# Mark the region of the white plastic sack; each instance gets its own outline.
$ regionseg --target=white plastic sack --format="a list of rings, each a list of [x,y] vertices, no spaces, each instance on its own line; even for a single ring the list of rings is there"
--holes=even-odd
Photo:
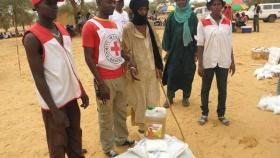
[[[280,57],[280,48],[275,47],[271,47],[270,49],[269,47],[270,55],[269,53],[268,63],[271,65],[277,65],[279,61]]]
[[[160,140],[162,141],[156,140],[150,140],[145,138],[138,142],[133,148],[129,148],[127,152],[116,157],[118,158],[196,158],[188,147],[188,145],[179,140],[175,137],[172,137],[168,135],[165,135],[164,139]],[[159,146],[162,146],[166,145],[166,150],[162,149],[159,149]]]
[[[270,111],[274,113],[275,114],[280,114],[280,95],[278,96],[263,96],[260,100],[257,106],[259,108],[263,110]]]

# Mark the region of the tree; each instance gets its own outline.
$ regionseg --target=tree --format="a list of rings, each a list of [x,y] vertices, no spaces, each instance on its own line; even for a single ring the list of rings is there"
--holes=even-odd
[[[8,30],[11,26],[11,16],[9,12],[8,13],[8,8],[3,5],[0,5],[0,22],[1,20],[0,24],[0,28],[3,28],[5,31],[6,33]]]
[[[27,11],[23,11],[20,17],[18,17],[18,20],[17,20],[19,24],[22,24],[20,25],[24,28],[22,29],[25,30],[25,26],[27,25],[31,25],[33,22],[35,18],[35,14],[31,13],[33,12]]]
[[[85,6],[83,5],[85,4],[84,1],[85,0],[67,0],[69,1],[71,5],[73,10],[72,9],[73,13],[73,14],[75,25],[79,24],[78,23],[78,16],[77,18],[78,12],[83,13],[84,11]]]
[[[79,13],[83,16],[85,16],[88,12],[91,13],[95,13],[97,9],[96,3],[94,2],[86,2],[83,0],[67,0],[65,4],[64,5],[60,7],[59,11],[59,15],[61,15],[67,13],[72,14],[73,20],[74,20],[74,24],[77,25],[78,23],[79,18],[78,17],[78,13]]]
[[[5,11],[7,17],[5,17],[8,19],[4,19],[7,20],[5,25],[6,25],[7,27],[10,22],[9,20],[11,20],[14,27],[15,27],[15,31],[17,36],[18,34],[18,25],[20,24],[19,20],[27,13],[26,10],[30,10],[31,8],[31,4],[30,0],[1,0],[1,3],[2,7],[0,8],[7,8],[6,13]],[[7,16],[7,14],[11,15],[9,16]],[[11,17],[11,19],[10,18],[7,18],[8,17]],[[29,18],[28,20],[30,20]],[[2,21],[1,22],[2,24]]]
[[[10,17],[10,15],[6,13],[6,14],[2,12],[0,16],[0,22],[1,20],[0,27],[1,29],[2,27],[5,31],[6,33],[8,30],[11,26],[11,21],[9,17]]]

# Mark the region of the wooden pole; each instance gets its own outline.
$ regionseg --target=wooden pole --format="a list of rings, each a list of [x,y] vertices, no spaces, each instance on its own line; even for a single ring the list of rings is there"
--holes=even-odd
[[[21,78],[21,68],[20,59],[19,52],[18,39],[17,38],[19,37],[16,37],[16,42],[17,56],[18,60],[19,74]]]
[[[185,142],[185,138],[182,131],[181,127],[177,119],[175,114],[174,113],[172,106],[173,105],[171,105],[166,93],[163,85],[161,81],[159,81],[163,92],[167,101],[169,105],[169,108],[174,119],[179,129],[180,133],[182,137],[183,142]]]

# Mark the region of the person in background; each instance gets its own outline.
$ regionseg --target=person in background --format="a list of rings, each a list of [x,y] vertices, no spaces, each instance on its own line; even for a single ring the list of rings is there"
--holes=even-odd
[[[203,125],[207,122],[209,111],[208,107],[209,99],[209,93],[214,75],[215,74],[216,76],[218,92],[218,103],[217,112],[218,118],[222,124],[226,125],[226,126],[230,124],[230,122],[225,116],[226,107],[227,89],[227,82],[228,74],[230,71],[232,76],[235,72],[235,64],[233,55],[232,42],[232,32],[231,21],[222,15],[222,9],[225,4],[224,0],[211,0],[207,2],[207,8],[212,12],[207,17],[200,20],[197,29],[197,43],[198,65],[198,73],[201,78],[202,76],[201,101],[201,106],[202,114],[198,121],[199,125]]]
[[[189,98],[191,94],[192,87],[192,83],[194,78],[196,68],[195,59],[196,45],[196,41],[194,37],[196,35],[197,29],[198,20],[196,14],[192,10],[189,4],[189,0],[176,0],[176,7],[175,11],[170,14],[167,20],[164,32],[162,44],[163,49],[167,52],[165,59],[167,60],[164,71],[162,81],[164,85],[167,85],[167,92],[168,100],[164,103],[164,107],[168,108],[173,103],[173,99],[175,96],[175,92],[180,89],[183,91],[182,105],[186,107],[190,105]]]
[[[232,20],[232,12],[231,5],[225,5],[224,8],[223,12],[224,16],[230,20]]]
[[[36,91],[42,108],[42,114],[46,132],[48,146],[50,158],[65,158],[65,152],[69,158],[84,158],[84,155],[82,151],[82,131],[80,127],[80,111],[77,100],[78,98],[82,98],[82,107],[86,108],[89,104],[88,97],[78,77],[72,53],[72,45],[70,36],[62,25],[56,22],[54,22],[57,16],[58,9],[57,2],[62,0],[32,0],[32,4],[39,16],[38,20],[25,34],[23,38],[23,42],[26,52],[28,61],[36,87]]]
[[[245,13],[246,12],[242,12],[241,14],[241,18],[242,26],[246,26],[248,19],[248,18]]]
[[[255,5],[254,11],[253,9],[254,14],[253,23],[254,32],[259,32],[259,14],[261,10],[260,6],[259,6],[257,2]]]
[[[110,14],[109,19],[115,22],[116,23],[121,34],[121,38],[122,38],[122,34],[124,26],[129,22],[129,19],[128,14],[124,9],[123,11],[124,4],[124,0],[116,0],[116,5],[113,15],[111,15]]]

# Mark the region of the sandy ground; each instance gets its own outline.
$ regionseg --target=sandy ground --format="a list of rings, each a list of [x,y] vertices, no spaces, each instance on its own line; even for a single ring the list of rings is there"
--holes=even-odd
[[[232,158],[236,157],[243,158],[280,158],[280,116],[273,115],[271,112],[266,112],[259,110],[256,106],[261,96],[270,93],[275,94],[277,79],[257,81],[253,74],[254,70],[266,62],[262,60],[255,61],[251,59],[250,48],[261,46],[267,47],[276,46],[280,47],[280,21],[274,23],[261,23],[261,32],[248,34],[235,33],[233,36],[233,42],[236,61],[237,72],[233,77],[229,77],[228,82],[227,116],[233,122],[230,126],[226,127],[220,124],[216,117],[217,91],[215,82],[213,82],[210,98],[210,112],[209,121],[204,127],[197,125],[197,120],[200,115],[200,97],[201,79],[196,75],[194,80],[192,96],[190,97],[191,106],[186,108],[181,105],[182,92],[178,90],[175,100],[174,110],[182,127],[186,141],[197,158]],[[0,40],[0,97],[0,158],[30,158],[35,157],[40,158],[44,158],[48,157],[48,153],[43,123],[40,108],[38,104],[31,75],[24,50],[19,39],[10,39],[6,40]],[[82,116],[81,122],[83,131],[83,147],[89,150],[85,157],[92,158],[104,158],[101,148],[99,138],[97,113],[92,84],[92,76],[87,67],[84,61],[81,43],[81,38],[78,37],[73,39],[73,49],[80,77],[85,88],[90,98],[90,107],[85,110],[81,110]],[[167,133],[181,138],[179,131],[169,112],[167,123]],[[130,125],[130,117],[128,122],[131,139],[138,139],[136,132],[137,128]],[[17,41],[19,45],[19,57],[21,65],[21,75],[20,77],[16,47]],[[126,148],[117,148],[121,153]],[[163,103],[164,99],[163,93],[160,101]],[[158,32],[162,37],[162,29]]]

